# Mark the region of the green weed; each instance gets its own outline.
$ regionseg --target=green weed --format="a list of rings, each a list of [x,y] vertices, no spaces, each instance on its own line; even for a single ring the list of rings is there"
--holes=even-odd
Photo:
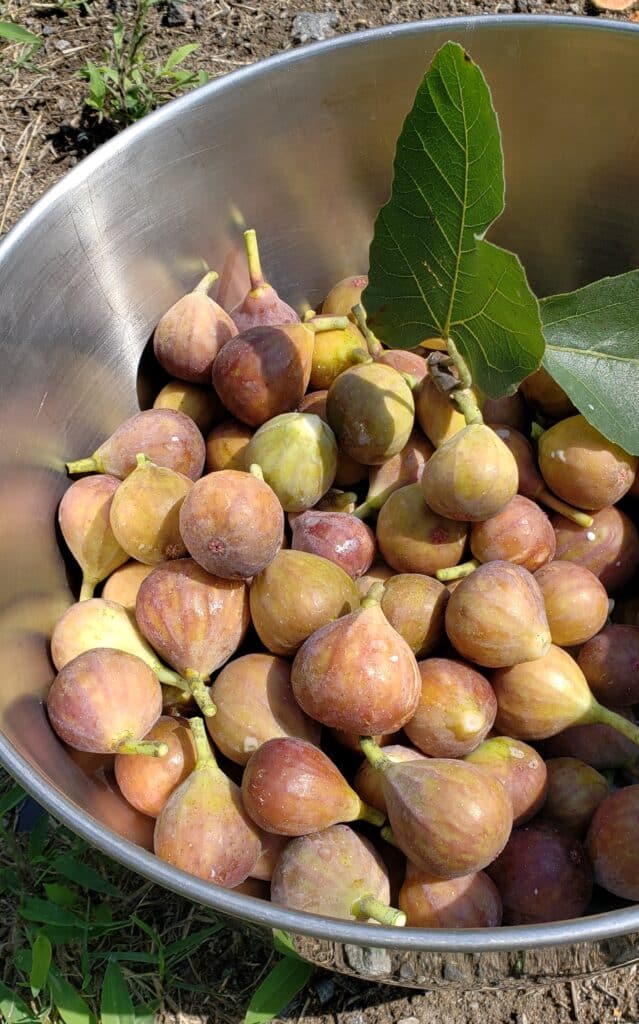
[[[20,49],[15,59],[7,60],[5,53],[0,53],[0,68],[4,62],[12,69],[25,68],[29,70],[38,70],[33,63],[33,57],[42,45],[42,39],[19,24],[12,22],[0,21],[0,39],[10,44],[20,44]]]

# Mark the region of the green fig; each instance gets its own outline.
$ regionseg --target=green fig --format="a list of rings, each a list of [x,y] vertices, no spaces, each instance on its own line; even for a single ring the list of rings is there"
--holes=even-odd
[[[193,484],[189,478],[168,468],[155,465],[143,455],[138,455],[138,466],[120,485],[113,498],[110,511],[110,522],[115,537],[129,556],[145,564],[154,565],[166,560],[186,556],[187,550],[180,533],[179,520],[181,507]]]
[[[339,375],[329,388],[326,408],[329,423],[335,434],[340,449],[356,461],[369,465],[377,465],[401,451],[408,440],[414,425],[414,402],[410,388],[400,373],[392,368],[379,363],[372,363],[349,368]]]
[[[171,409],[182,413],[190,417],[203,434],[207,434],[214,426],[225,418],[226,413],[219,399],[212,388],[179,380],[172,380],[163,387],[156,397],[153,404],[153,409]],[[210,382],[210,373],[206,382]]]
[[[258,464],[267,484],[273,489],[285,511],[292,512],[302,511],[313,507],[331,487],[335,476],[337,464],[337,446],[332,429],[317,416],[305,413],[291,412],[274,417],[258,429],[249,443],[244,455],[246,467]]]

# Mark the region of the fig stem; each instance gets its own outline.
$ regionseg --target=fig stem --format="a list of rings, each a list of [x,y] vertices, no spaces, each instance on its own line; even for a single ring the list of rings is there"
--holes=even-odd
[[[468,366],[452,338],[446,337],[446,343],[447,351],[457,371],[459,378],[459,388],[454,389],[451,393],[451,397],[463,415],[467,424],[484,422],[477,400],[471,390],[472,384],[472,377]]]
[[[184,691],[188,689],[182,677],[176,672],[163,665],[159,661],[154,664],[153,669],[157,676],[160,682],[177,687]]]
[[[80,603],[93,597],[94,591],[98,581],[84,576],[83,577],[79,598]]]
[[[88,458],[67,462],[66,466],[68,473],[72,475],[93,472],[100,472],[101,468],[96,458],[92,456]]]
[[[371,585],[361,603],[360,608],[364,609],[377,606],[381,603],[384,595],[384,582],[379,581],[371,584]]]
[[[354,364],[367,364],[372,362],[373,360],[369,353],[363,349],[355,349],[350,353],[350,358]]]
[[[115,749],[118,754],[137,755],[143,755],[155,757],[164,757],[168,752],[168,745],[163,742],[144,740],[136,740],[132,738],[125,738],[118,742]]]
[[[360,800],[360,811],[357,820],[365,821],[377,827],[382,827],[386,819],[385,814]]]
[[[199,673],[191,669],[187,669],[184,675],[189,690],[203,714],[207,717],[215,716],[217,709],[211,698],[209,690],[206,686],[204,677]]]
[[[149,457],[142,453],[137,453],[136,456],[136,468],[143,468],[147,466],[154,465]]]
[[[419,387],[421,383],[420,379],[413,375],[405,372],[400,372],[400,376],[401,375],[411,391],[416,391]]]
[[[464,563],[448,568],[437,570],[436,575],[437,580],[441,582],[447,582],[463,578],[469,575],[477,569],[481,563],[475,559],[471,559]]]
[[[196,749],[196,768],[199,768],[206,764],[211,763],[215,764],[215,758],[208,739],[203,720],[197,717],[189,720],[189,724],[193,737]]]
[[[244,236],[248,267],[252,290],[258,289],[266,284],[262,271],[256,233],[254,229],[250,229],[244,232]]]
[[[315,333],[333,330],[346,330],[350,324],[348,317],[338,316],[319,316],[314,318],[312,322],[307,324]]]
[[[402,927],[406,924],[406,915],[401,911],[384,904],[370,894],[357,899],[350,910],[354,917],[362,919],[372,919],[383,925]]]
[[[259,464],[255,463],[250,465],[249,470],[250,474],[259,480],[264,481],[264,476],[261,468]]]
[[[362,303],[360,302],[352,307],[351,311],[360,330],[366,341],[370,355],[373,359],[377,359],[382,355],[384,350],[381,342],[377,338],[368,326],[366,313]]]
[[[373,499],[367,499],[353,511],[352,515],[362,520],[366,518],[371,513],[377,509]]]
[[[219,278],[219,273],[212,271],[206,274],[198,283],[193,290],[193,294],[207,294],[210,288]]]
[[[378,771],[385,771],[393,762],[384,754],[382,749],[371,736],[360,736],[359,743],[362,751],[371,765]]]
[[[629,721],[617,713],[606,707],[600,704],[593,698],[592,706],[590,711],[583,721],[599,723],[609,725],[639,747],[639,726]]]
[[[537,421],[533,421],[531,425],[530,434],[533,441],[538,441],[545,431],[544,429]]]
[[[336,494],[334,497],[335,506],[334,511],[338,511],[343,508],[346,509],[350,505],[354,505],[357,500],[357,494],[354,492],[344,492],[340,495]]]
[[[315,310],[314,310],[309,307],[303,312],[302,322],[306,324],[309,321],[313,319],[317,315]]]
[[[387,825],[380,830],[380,834],[383,839],[388,843],[398,849],[401,849],[395,838],[394,834],[391,827]]]
[[[585,512],[576,509],[562,501],[554,495],[547,488],[542,487],[536,495],[537,500],[580,526],[586,528],[592,527],[593,522],[593,518]]]

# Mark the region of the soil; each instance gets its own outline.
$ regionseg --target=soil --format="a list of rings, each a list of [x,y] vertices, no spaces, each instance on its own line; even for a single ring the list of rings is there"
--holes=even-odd
[[[66,171],[117,130],[117,126],[97,119],[85,106],[87,84],[77,75],[87,60],[100,64],[110,50],[116,16],[130,28],[136,13],[137,0],[44,0],[35,4],[24,0],[0,0],[0,20],[16,21],[43,38],[43,46],[25,62],[25,49],[15,44],[0,47],[0,236]],[[145,54],[150,65],[157,66],[177,47],[194,41],[201,46],[184,65],[190,70],[205,69],[211,78],[308,41],[309,19],[295,19],[301,13],[333,15],[324,21],[328,34],[357,31],[381,25],[442,16],[505,13],[599,14],[586,0],[377,0],[303,0],[290,4],[275,0],[162,0],[150,10]],[[495,1024],[628,1024],[639,1021],[639,1001],[634,968],[619,969],[593,980],[529,991],[416,993],[319,972],[305,992],[291,1004],[283,1017],[311,1024],[456,1024],[474,1024],[488,1020]],[[193,967],[201,981],[209,979],[210,996],[182,992],[170,1015],[174,1020],[229,1022],[241,1021],[251,992],[272,960],[272,951],[251,933],[224,930]],[[169,919],[184,914],[187,904],[165,892],[157,902]],[[639,21],[639,9],[606,16]]]

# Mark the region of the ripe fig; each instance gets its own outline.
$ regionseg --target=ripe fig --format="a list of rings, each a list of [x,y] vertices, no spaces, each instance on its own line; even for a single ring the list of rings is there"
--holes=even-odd
[[[495,560],[511,561],[533,573],[554,558],[556,541],[552,525],[548,517],[539,506],[529,499],[517,494],[501,512],[482,522],[473,524],[470,535],[470,545],[474,557],[482,563]]]
[[[366,479],[369,473],[369,468],[353,459],[338,449],[335,482],[339,487],[351,487]],[[318,416],[328,425],[328,420],[326,412],[326,400],[328,393],[327,389],[321,391],[311,392],[304,396],[298,407],[298,411]]]
[[[229,469],[240,471],[248,469],[245,459],[245,453],[254,432],[251,428],[233,419],[229,419],[213,428],[208,435],[206,441],[206,473]]]
[[[572,403],[566,394],[544,367],[540,366],[538,370],[521,383],[520,389],[526,400],[535,410],[552,419],[561,419],[570,415],[576,411]]]
[[[365,820],[377,825],[383,824],[384,814],[364,804],[330,759],[314,744],[293,737],[282,737],[265,741],[250,757],[245,768],[242,781],[242,797],[244,806],[251,819],[264,831],[290,836],[301,836],[322,830],[336,823],[358,820]]]
[[[562,516],[554,516],[552,520],[557,539],[556,558],[581,564],[592,571],[600,580],[608,593],[614,593],[630,582],[639,566],[639,534],[635,525],[627,515],[616,507],[609,507],[593,514],[591,527],[582,529]]]
[[[295,701],[290,680],[290,664],[282,658],[256,652],[240,657],[228,663],[216,677],[211,693],[218,711],[215,716],[207,721],[207,727],[218,749],[236,764],[245,765],[253,752],[270,739],[285,737],[299,738],[315,745],[319,745],[321,726],[305,715]]]
[[[302,511],[313,507],[329,489],[334,481],[337,465],[337,446],[332,429],[317,416],[305,413],[292,412],[273,417],[256,431],[244,454],[246,469],[256,463],[260,468],[264,479],[276,494],[284,510],[288,512]]]
[[[484,520],[501,512],[517,493],[518,483],[517,464],[509,449],[493,431],[483,423],[471,423],[441,445],[426,463],[422,474],[421,485],[427,504],[438,514],[450,519],[475,522]]]
[[[380,364],[392,367],[399,372],[407,374],[414,378],[417,381],[421,381],[426,375],[428,371],[427,364],[425,358],[417,353],[405,350],[396,349],[392,349],[383,352],[376,360]]]
[[[381,857],[369,841],[353,832],[347,825],[337,824],[320,832],[293,839],[282,853],[274,872],[271,884],[271,900],[277,905],[330,917],[373,922],[389,925],[402,926],[407,921],[403,913],[388,906],[390,891],[388,872]]]
[[[338,376],[329,389],[326,408],[329,423],[335,434],[339,448],[356,461],[369,465],[377,465],[401,451],[408,440],[414,425],[414,403],[411,391],[401,374],[392,368],[378,363],[371,363],[350,368]]]
[[[544,803],[547,791],[547,772],[545,763],[535,749],[521,741],[502,736],[495,736],[483,741],[476,749],[466,756],[464,760],[487,772],[502,784],[511,800],[515,826],[519,826],[535,816]]]
[[[545,740],[539,747],[545,757],[575,757],[601,771],[636,761],[639,754],[637,746],[611,726],[604,724],[589,724],[570,727]],[[634,723],[634,718],[628,709],[618,708],[613,710]]]
[[[127,562],[119,568],[106,580],[102,589],[102,598],[117,603],[129,611],[134,612],[137,595],[141,583],[155,567],[132,560]]]
[[[598,807],[590,824],[585,844],[593,865],[595,881],[609,892],[624,899],[636,902],[639,898],[639,785],[631,785],[609,795]]]
[[[194,718],[189,723],[195,740],[197,759],[194,770],[171,795],[157,818],[154,836],[154,849],[157,856],[180,869],[221,886],[231,888],[241,883],[251,874],[261,855],[261,842],[259,833],[244,811],[239,788],[219,769],[210,748],[202,719]]]
[[[492,728],[497,712],[497,702],[490,684],[480,673],[464,663],[444,658],[431,658],[417,663],[421,679],[421,695],[415,714],[404,726],[405,733],[415,746],[431,758],[459,758],[475,749],[486,737]]]
[[[639,703],[639,627],[612,624],[607,626],[585,643],[578,655],[578,663],[595,697],[608,707],[628,706]]]
[[[445,518],[432,510],[425,501],[420,484],[411,484],[394,491],[381,508],[377,523],[377,539],[381,554],[387,563],[399,573],[418,573],[432,576],[440,569],[448,568],[457,564],[462,556],[465,547],[468,529],[466,523]]]
[[[553,643],[563,647],[579,645],[593,637],[604,625],[608,617],[609,602],[607,593],[597,577],[587,567],[572,562],[559,560],[545,565],[535,573],[535,578],[541,590]]]
[[[592,894],[593,878],[592,869],[581,843],[575,838],[562,832],[550,822],[536,821],[514,830],[503,852],[488,869],[488,873],[496,884],[501,896],[503,905],[503,919],[505,924],[532,924],[570,919],[583,915],[588,907]]]
[[[401,635],[418,658],[431,654],[445,639],[444,615],[449,595],[447,589],[435,579],[425,575],[413,573],[395,575],[386,582],[381,603],[381,609],[393,628]]]
[[[406,868],[406,877],[399,894],[399,907],[406,915],[407,923],[410,927],[433,928],[469,928],[496,927],[500,925],[502,917],[502,904],[498,890],[487,874],[482,871],[451,879],[444,880],[420,871],[408,860]]]
[[[261,880],[265,882],[270,882],[277,863],[284,849],[290,841],[289,837],[277,835],[275,833],[271,833],[260,831],[260,836],[262,849],[260,857],[252,872],[251,878]],[[265,899],[270,898],[268,891]]]
[[[81,568],[83,577],[80,600],[91,598],[96,585],[124,563],[128,556],[118,542],[111,527],[109,516],[114,495],[120,485],[120,481],[112,476],[100,474],[75,481],[64,494],[58,509],[58,520],[62,534],[69,549]]]
[[[372,564],[376,553],[375,536],[369,527],[354,516],[341,512],[324,512],[311,509],[296,517],[292,525],[292,549],[308,552],[325,558],[340,566],[352,579],[356,579],[368,571]]]
[[[394,839],[410,861],[422,871],[443,879],[466,875],[480,870],[492,862],[505,846],[511,831],[513,816],[511,802],[503,786],[484,771],[463,761],[427,758],[421,761],[393,763],[369,737],[361,740],[362,749],[373,766],[382,773],[383,789]],[[451,808],[456,810],[451,818]]]
[[[484,398],[481,407],[482,414],[484,421],[490,425],[497,424],[507,426],[525,435],[529,431],[530,414],[524,398],[521,392],[517,391],[513,395],[505,396],[499,399]]]
[[[290,550],[279,551],[269,566],[256,576],[250,588],[250,607],[253,624],[263,644],[274,654],[291,657],[309,636],[321,627],[359,607],[359,598],[356,586],[343,569],[328,560],[312,554]]]
[[[350,514],[354,511],[357,501],[357,496],[355,492],[346,492],[337,488],[331,488],[315,505],[313,511],[319,512],[342,513]],[[294,513],[289,515],[289,521],[292,525],[294,518],[305,514],[303,513]]]
[[[378,559],[365,574],[356,581],[356,586],[360,599],[364,598],[370,590],[372,585],[379,582],[385,583],[389,579],[396,575],[395,572],[380,559]]]
[[[322,313],[330,315],[352,316],[352,308],[360,302],[362,293],[368,283],[368,277],[364,275],[354,275],[338,281],[328,293],[322,305]]]
[[[306,640],[298,652],[293,663],[291,679],[295,697],[305,712],[322,724],[345,731],[365,734],[398,731],[414,714],[419,700],[420,680],[415,657],[406,643],[387,621],[379,605],[383,591],[378,583],[364,599],[360,609],[329,623],[316,631]]]
[[[170,375],[189,382],[209,383],[213,362],[223,345],[238,332],[238,328],[224,309],[207,294],[219,275],[212,271],[206,274],[193,290],[177,301],[160,319],[153,336],[154,353],[159,363]]]
[[[548,791],[542,814],[544,819],[550,820],[566,833],[581,838],[586,832],[589,824],[597,808],[609,794],[611,788],[606,778],[588,764],[571,757],[548,758],[546,765],[548,776]]]
[[[381,773],[373,767],[365,757],[354,778],[353,787],[363,801],[386,815],[388,812],[383,787],[383,782]],[[425,755],[419,751],[401,744],[391,744],[384,746],[384,755],[394,762],[402,762],[425,759]],[[360,752],[359,737],[353,749]],[[377,738],[374,738],[376,743],[380,745]]]
[[[187,777],[195,767],[196,757],[195,745],[187,720],[182,718],[161,716],[146,736],[145,740],[164,742],[169,750],[163,757],[139,756],[134,758],[118,753],[115,759],[115,777],[122,794],[130,804],[142,813],[154,818],[158,816],[171,794]]]
[[[247,579],[253,577],[273,561],[282,544],[284,525],[283,510],[273,490],[262,480],[251,474],[232,470],[224,470],[208,474],[195,484],[180,509],[180,531],[189,554],[209,573],[227,579]]]
[[[310,387],[314,390],[328,389],[339,374],[351,366],[372,362],[365,339],[357,327],[349,321],[344,328],[320,331],[315,336],[310,377]],[[314,322],[321,322],[323,318],[319,317],[304,321],[312,326]]]
[[[192,419],[180,412],[169,409],[151,409],[136,414],[122,423],[110,437],[88,458],[66,463],[69,474],[92,472],[105,473],[123,479],[136,469],[138,453],[143,453],[155,464],[183,474],[195,481],[201,476],[205,457],[204,439]]]
[[[137,467],[119,486],[111,504],[110,521],[114,536],[127,554],[138,561],[150,565],[184,556],[187,550],[180,533],[180,511],[186,497],[193,486],[193,482],[187,477],[170,469],[156,465],[141,454],[137,458]]]
[[[47,699],[47,710],[51,725],[60,738],[74,748],[91,753],[147,754],[156,757],[167,755],[167,743],[143,739],[161,716],[162,708],[161,687],[155,674],[143,661],[131,654],[110,648],[96,648],[82,654],[70,661],[59,671],[52,684]]]
[[[153,404],[153,409],[171,409],[182,413],[190,417],[203,434],[207,434],[215,424],[221,422],[225,417],[226,413],[217,395],[210,386],[206,387],[180,380],[172,380],[164,386],[158,394]],[[210,383],[210,372],[205,379]]]
[[[416,417],[421,428],[426,436],[436,448],[453,437],[467,425],[463,414],[459,412],[449,397],[441,392],[427,373],[422,379],[414,394]]]
[[[533,576],[526,570],[510,562],[494,561],[478,567],[472,574],[463,580],[450,596],[445,613],[446,631],[451,642],[462,657],[486,667],[505,667],[542,657],[549,649],[551,640],[541,591]]]
[[[341,746],[347,750],[359,755],[361,755],[360,737],[358,733],[352,733],[335,729],[328,730],[331,737]],[[381,748],[391,744],[391,741],[397,737],[395,733],[376,734],[372,738]]]
[[[614,504],[629,491],[635,478],[638,462],[637,458],[629,455],[619,446],[608,440],[601,434],[581,415],[575,415],[557,423],[542,434],[539,440],[538,452],[540,469],[546,483],[560,498],[577,507],[597,511]]]
[[[373,511],[380,509],[392,493],[405,486],[419,483],[424,466],[433,451],[431,444],[415,429],[411,434],[402,451],[378,466],[372,467],[369,472],[369,487],[365,501],[358,507],[355,514],[360,518],[365,518]]]
[[[256,234],[252,228],[244,233],[247,261],[251,287],[243,299],[231,312],[231,317],[238,331],[242,332],[257,326],[285,325],[299,323],[299,317],[293,309],[281,299],[273,287],[265,279],[262,271]]]

